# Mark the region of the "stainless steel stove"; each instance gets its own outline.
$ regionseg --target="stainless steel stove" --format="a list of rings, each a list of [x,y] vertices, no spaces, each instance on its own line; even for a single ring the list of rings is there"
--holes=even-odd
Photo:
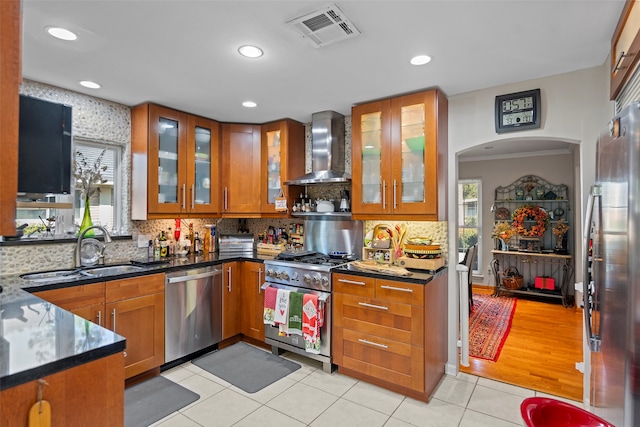
[[[320,337],[321,345],[319,354],[311,353],[305,350],[305,345],[303,337],[296,335],[283,335],[279,333],[279,328],[275,326],[265,325],[265,342],[271,345],[273,354],[279,354],[284,350],[291,351],[322,362],[324,371],[332,372],[331,353],[331,335],[332,311],[331,306],[332,292],[331,269],[349,261],[344,259],[336,259],[320,253],[310,252],[286,253],[281,253],[276,259],[265,261],[266,281],[262,288],[273,287],[303,293],[313,293],[317,295],[321,306],[324,311],[324,323],[320,331]]]

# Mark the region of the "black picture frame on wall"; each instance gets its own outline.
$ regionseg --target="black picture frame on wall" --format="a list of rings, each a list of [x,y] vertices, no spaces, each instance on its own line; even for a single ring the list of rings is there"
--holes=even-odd
[[[541,128],[541,93],[539,88],[531,90],[519,92],[496,96],[495,101],[495,129],[497,134]]]

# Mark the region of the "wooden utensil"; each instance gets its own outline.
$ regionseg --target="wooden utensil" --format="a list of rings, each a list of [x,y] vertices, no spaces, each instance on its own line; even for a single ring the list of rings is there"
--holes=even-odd
[[[48,384],[43,380],[39,380],[38,389],[38,395],[37,400],[30,409],[29,414],[28,421],[29,419],[28,427],[51,427],[51,410],[50,403],[47,401],[42,399],[42,386]]]

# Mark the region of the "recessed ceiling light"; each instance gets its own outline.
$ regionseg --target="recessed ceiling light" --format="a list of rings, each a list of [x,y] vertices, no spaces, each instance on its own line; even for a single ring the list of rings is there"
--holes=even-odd
[[[239,53],[243,56],[250,58],[257,58],[262,56],[263,55],[263,51],[259,47],[250,45],[242,45],[238,50]]]
[[[413,57],[409,62],[413,65],[423,65],[428,63],[431,61],[431,57],[427,55],[418,55]]]
[[[241,104],[245,107],[252,108],[253,108],[257,106],[257,103],[256,103],[252,101],[246,101]]]
[[[101,85],[95,82],[91,81],[80,81],[79,84],[83,86],[88,88],[95,89],[101,88]]]
[[[71,41],[75,40],[79,37],[76,34],[64,28],[56,27],[49,27],[45,30],[52,36],[62,40]]]

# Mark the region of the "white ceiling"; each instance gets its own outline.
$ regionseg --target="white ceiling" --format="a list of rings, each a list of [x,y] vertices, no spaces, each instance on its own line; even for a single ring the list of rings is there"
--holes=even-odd
[[[550,0],[334,1],[360,32],[359,36],[316,49],[285,25],[287,21],[329,5],[332,1],[118,1],[114,0],[52,1],[23,0],[23,74],[26,78],[132,106],[149,101],[226,122],[262,123],[286,117],[309,123],[313,111],[332,110],[349,115],[353,104],[437,86],[450,96],[470,91],[602,65],[609,53],[610,40],[625,1],[621,0]],[[63,26],[79,34],[77,42],[66,42],[50,38],[44,28],[50,26]],[[260,59],[241,58],[236,49],[245,43],[261,46],[266,54]],[[434,58],[430,64],[418,67],[409,65],[410,56],[424,52]],[[90,90],[77,85],[79,80],[93,80],[104,85],[100,90]],[[258,108],[246,109],[239,104],[249,99],[258,103]]]

